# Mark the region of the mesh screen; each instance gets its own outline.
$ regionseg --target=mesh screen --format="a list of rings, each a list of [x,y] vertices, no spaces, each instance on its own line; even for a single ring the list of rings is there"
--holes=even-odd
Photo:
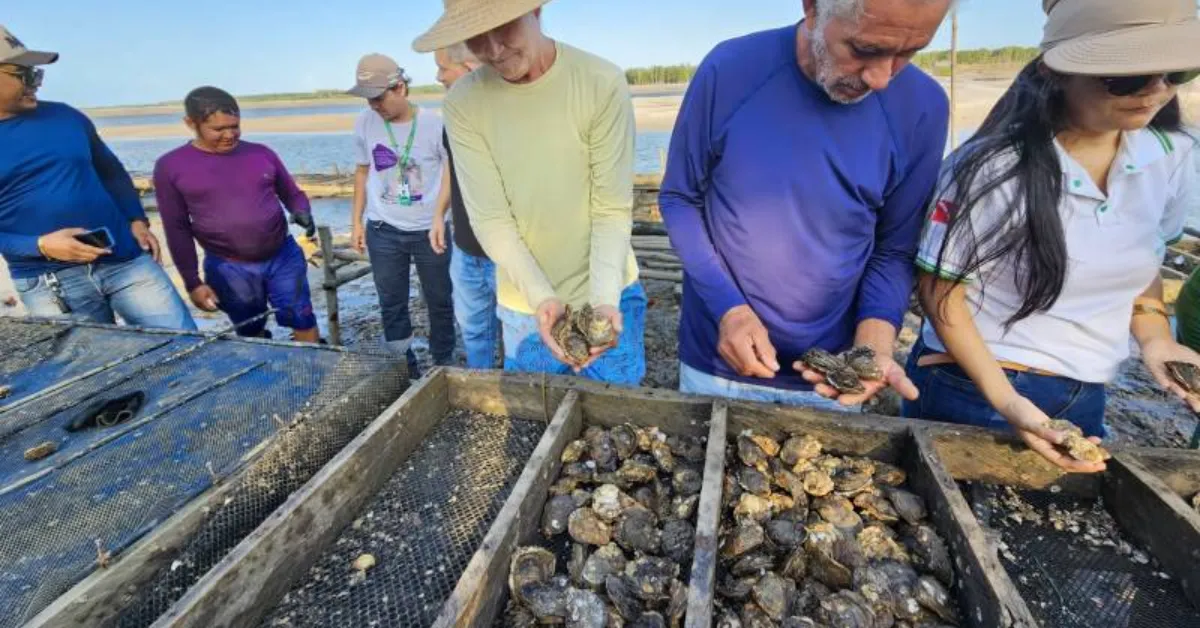
[[[302,582],[293,588],[263,622],[265,626],[426,626],[432,623],[509,494],[545,428],[544,422],[486,416],[458,409],[441,421],[330,548],[321,556]],[[374,556],[377,565],[360,575],[351,564],[365,552]]]
[[[965,485],[981,523],[998,532],[1003,545],[1000,552],[1001,560],[1035,617],[1045,627],[1179,628],[1200,626],[1200,613],[1190,605],[1178,583],[1170,579],[1149,553],[1130,544],[1122,535],[1100,499],[1071,499],[1046,492],[1011,491],[1026,506],[1014,507],[1017,503],[999,487]],[[1057,530],[1055,520],[1064,528]]]
[[[101,328],[76,327],[37,342],[39,358],[7,372],[14,382],[40,378],[40,390],[30,387],[22,401],[0,409],[0,530],[0,626],[19,626],[98,567],[101,553],[113,558],[218,482],[237,482],[232,498],[211,514],[180,559],[185,568],[166,569],[127,606],[128,625],[148,625],[193,583],[401,392],[406,381],[385,359],[338,351]],[[65,429],[93,401],[139,391],[147,400],[133,420],[111,427],[69,432]],[[27,448],[46,441],[58,444],[56,453],[31,463],[22,456]],[[348,397],[348,390],[368,383],[372,386]]]

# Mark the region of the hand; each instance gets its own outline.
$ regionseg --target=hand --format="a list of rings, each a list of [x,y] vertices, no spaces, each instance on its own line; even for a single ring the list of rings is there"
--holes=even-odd
[[[563,350],[554,339],[551,332],[555,323],[565,315],[565,307],[561,300],[554,298],[545,299],[537,308],[535,314],[541,340],[557,360],[572,367],[577,373],[581,370],[581,366],[573,362],[568,358]]]
[[[215,292],[207,284],[203,284],[190,291],[190,297],[193,304],[198,308],[204,311],[211,312],[217,312],[219,301]]]
[[[1171,377],[1166,368],[1165,363],[1172,361],[1186,362],[1200,365],[1200,355],[1191,349],[1178,343],[1168,337],[1148,342],[1141,347],[1143,360],[1146,366],[1160,386],[1168,390],[1180,398],[1191,407],[1194,412],[1200,413],[1200,398],[1195,394],[1190,394],[1185,390]]]
[[[608,319],[614,330],[614,336],[612,341],[606,345],[593,347],[590,348],[590,357],[580,366],[579,370],[585,369],[601,357],[603,353],[617,346],[621,334],[623,330],[623,316],[618,308],[610,305],[600,305],[593,308],[594,315],[603,317]]]
[[[317,227],[314,221],[311,213],[305,212],[303,213],[296,213],[292,215],[292,222],[297,225],[305,229],[305,236],[310,239],[315,238],[317,231]]]
[[[55,261],[77,263],[91,263],[101,256],[111,254],[111,250],[89,246],[77,240],[74,236],[85,233],[85,229],[77,228],[67,228],[41,236],[38,241],[39,249],[46,258]]]
[[[131,230],[135,239],[143,250],[150,254],[156,263],[162,264],[161,255],[161,248],[157,238],[151,231],[147,223],[141,220],[136,220],[131,223]]]
[[[444,221],[435,220],[429,232],[429,238],[432,248],[436,254],[441,255],[445,253],[447,249],[446,244],[446,225]]]
[[[360,254],[365,254],[366,252],[365,230],[362,224],[354,224],[352,228],[351,243],[351,247]]]
[[[1077,460],[1059,451],[1055,446],[1062,443],[1066,434],[1049,428],[1050,418],[1027,398],[1018,395],[998,410],[1030,448],[1057,466],[1068,472],[1083,473],[1094,473],[1106,470],[1105,463],[1091,463]],[[1099,439],[1091,438],[1092,442],[1099,443]]]
[[[814,390],[820,395],[830,399],[835,399],[844,406],[853,406],[862,404],[874,397],[883,390],[890,387],[907,400],[914,401],[918,398],[919,392],[915,385],[907,376],[903,367],[890,356],[876,351],[876,362],[883,376],[880,380],[861,380],[865,392],[853,395],[841,394],[834,386],[829,385],[825,376],[808,368],[802,361],[798,361],[792,366],[796,371],[800,372],[804,380],[815,385]]]
[[[747,304],[733,308],[726,312],[720,321],[718,351],[719,355],[742,377],[757,377],[767,379],[775,377],[779,370],[776,351],[769,339],[768,332],[757,316]]]

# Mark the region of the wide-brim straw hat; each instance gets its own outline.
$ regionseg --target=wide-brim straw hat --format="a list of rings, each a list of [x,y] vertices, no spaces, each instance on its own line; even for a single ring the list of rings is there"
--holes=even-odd
[[[1042,0],[1048,17],[1042,46],[1044,63],[1053,70],[1066,74],[1097,76],[1124,76],[1154,74],[1200,69],[1200,21],[1195,0]]]
[[[445,0],[444,13],[432,27],[413,42],[414,51],[424,53],[431,52],[454,45],[503,25],[544,5],[551,0]]]

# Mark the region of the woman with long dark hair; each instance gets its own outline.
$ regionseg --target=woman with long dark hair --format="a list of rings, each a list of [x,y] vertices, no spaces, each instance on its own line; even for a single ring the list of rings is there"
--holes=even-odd
[[[904,415],[1015,430],[1031,448],[1066,470],[1088,472],[1103,470],[1104,464],[1076,461],[1055,447],[1066,435],[1050,427],[1051,418],[1071,421],[1094,439],[1104,437],[1105,384],[1129,355],[1131,335],[1155,380],[1200,410],[1200,403],[1171,381],[1164,364],[1173,360],[1200,364],[1200,355],[1176,343],[1170,331],[1158,272],[1167,244],[1181,236],[1188,213],[1200,208],[1200,183],[1190,164],[1198,141],[1184,129],[1177,90],[1200,73],[1200,28],[1194,0],[1044,0],[1048,17],[1042,55],[1024,69],[972,139],[948,158],[918,253],[919,294],[927,319],[906,368],[922,397],[905,405]]]

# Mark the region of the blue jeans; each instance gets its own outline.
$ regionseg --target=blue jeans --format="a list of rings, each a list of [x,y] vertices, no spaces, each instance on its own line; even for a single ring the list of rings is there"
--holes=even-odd
[[[275,317],[280,326],[302,331],[317,328],[317,323],[313,310],[307,276],[307,264],[301,249],[291,236],[287,236],[283,245],[273,258],[260,262],[243,262],[225,259],[209,254],[204,261],[205,281],[216,293],[220,309],[228,315],[237,328],[238,335],[249,337],[262,337],[266,324],[266,317],[262,315],[268,311],[268,304],[276,310]]]
[[[634,283],[625,289],[621,296],[620,309],[623,319],[623,329],[616,346],[604,353],[587,368],[579,372],[580,376],[607,383],[631,386],[638,386],[644,377],[646,369],[644,336],[647,296],[640,283]],[[541,340],[535,316],[520,313],[499,305],[497,312],[503,327],[503,338],[505,353],[504,370],[515,372],[544,373],[555,375],[575,374],[571,367],[557,360]]]
[[[427,231],[402,231],[382,221],[369,221],[366,228],[366,240],[382,313],[384,336],[389,345],[407,353],[413,334],[409,308],[410,282],[410,265],[415,263],[428,312],[430,329],[430,351],[435,365],[446,365],[452,363],[455,337],[450,271],[451,249],[440,255],[434,252]]]
[[[911,352],[906,368],[907,374],[921,393],[917,401],[904,401],[902,411],[905,417],[926,419],[1010,431],[1010,424],[987,401],[977,386],[958,365],[953,364],[918,367],[916,363],[921,354],[929,352],[919,340]],[[1006,370],[1006,375],[1018,394],[1027,398],[1052,419],[1067,420],[1081,428],[1086,436],[1106,437],[1109,432],[1104,424],[1106,394],[1104,384],[1080,382],[1069,378]]]
[[[686,393],[755,402],[770,403],[792,406],[800,406],[829,411],[856,412],[860,410],[860,406],[843,406],[835,400],[828,399],[812,391],[791,390],[743,383],[722,378],[702,372],[681,362],[679,391]]]
[[[165,272],[149,255],[142,255],[127,262],[82,264],[37,277],[14,280],[15,288],[31,316],[50,318],[63,318],[115,325],[117,315],[129,325],[192,331],[197,329],[189,311]],[[56,281],[59,289],[53,289]]]
[[[485,257],[475,257],[458,248],[452,255],[450,270],[453,283],[453,299],[455,316],[462,334],[467,367],[474,369],[490,369],[495,367],[495,353],[499,332],[499,322],[497,318],[496,273],[494,262]]]

